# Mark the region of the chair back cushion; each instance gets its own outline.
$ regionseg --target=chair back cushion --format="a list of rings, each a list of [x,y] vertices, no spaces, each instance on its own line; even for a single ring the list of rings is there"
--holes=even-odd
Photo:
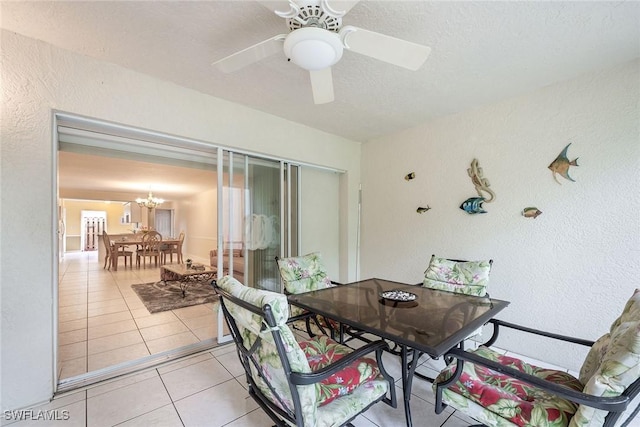
[[[239,328],[244,347],[250,349],[260,336],[261,340],[253,356],[268,378],[268,385],[252,363],[250,374],[257,385],[261,393],[277,406],[282,407],[279,399],[274,396],[274,391],[285,404],[287,410],[294,412],[294,405],[287,375],[284,370],[271,330],[265,323],[264,318],[229,301],[224,301],[226,307]],[[292,372],[309,373],[311,369],[304,353],[295,339],[292,332],[286,323],[289,316],[287,297],[282,294],[246,287],[231,276],[225,276],[217,282],[218,286],[232,295],[261,309],[267,304],[271,307],[285,351]],[[316,419],[317,399],[315,385],[296,386],[300,399],[302,412],[304,420],[312,420]]]
[[[636,289],[633,295],[628,301],[622,313],[612,324],[609,332],[596,341],[589,352],[581,369],[579,379],[585,386],[583,392],[597,396],[617,396],[622,394],[628,386],[640,377],[640,289]],[[602,426],[608,412],[581,405],[575,415],[570,425],[584,427]]]
[[[430,263],[426,271],[423,286],[434,289],[477,296],[485,296],[491,268],[491,261],[458,261],[432,256]]]
[[[280,272],[286,291],[292,294],[297,294],[325,288],[333,286],[328,276],[320,253],[315,252],[302,256],[278,259],[277,261]]]

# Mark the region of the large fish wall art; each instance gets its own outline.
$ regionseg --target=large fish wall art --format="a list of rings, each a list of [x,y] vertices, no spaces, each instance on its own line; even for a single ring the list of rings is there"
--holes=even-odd
[[[471,178],[473,184],[477,192],[478,196],[483,198],[486,203],[492,202],[495,198],[495,193],[489,188],[490,184],[488,179],[484,178],[483,173],[483,169],[479,165],[478,159],[473,159],[470,166],[467,170],[468,174]],[[487,195],[483,194],[486,193]]]
[[[577,163],[578,158],[576,158],[572,161],[569,161],[567,154],[568,149],[571,144],[570,142],[562,151],[557,157],[548,167],[552,172],[553,178],[558,184],[562,184],[558,180],[556,175],[558,174],[567,180],[574,182],[576,181],[570,177],[568,172],[570,166],[579,166]]]
[[[484,210],[482,205],[485,201],[484,197],[472,197],[464,201],[460,206],[460,208],[469,214],[488,213]]]

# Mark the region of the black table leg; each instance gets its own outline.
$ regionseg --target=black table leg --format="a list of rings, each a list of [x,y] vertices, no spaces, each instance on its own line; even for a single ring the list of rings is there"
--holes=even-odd
[[[410,401],[413,378],[418,362],[417,353],[414,349],[410,349],[406,346],[402,344],[401,349],[402,377],[404,402],[406,422],[407,427],[412,427],[412,420],[410,406]],[[412,359],[409,363],[408,358],[410,352],[412,356]]]

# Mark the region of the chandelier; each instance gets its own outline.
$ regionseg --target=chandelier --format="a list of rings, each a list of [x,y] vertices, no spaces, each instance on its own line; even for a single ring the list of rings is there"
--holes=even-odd
[[[150,191],[146,199],[141,198],[137,198],[136,203],[141,207],[145,207],[149,209],[152,209],[164,202],[164,200],[160,198],[154,197],[151,191]]]

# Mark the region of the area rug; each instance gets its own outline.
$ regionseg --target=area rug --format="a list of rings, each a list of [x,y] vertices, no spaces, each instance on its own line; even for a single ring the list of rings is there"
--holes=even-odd
[[[169,281],[165,284],[162,280],[154,283],[136,284],[131,285],[132,289],[134,290],[150,313],[161,312],[190,306],[218,301],[218,296],[211,285],[210,281],[188,283],[185,297],[182,296],[182,292],[179,281]]]

